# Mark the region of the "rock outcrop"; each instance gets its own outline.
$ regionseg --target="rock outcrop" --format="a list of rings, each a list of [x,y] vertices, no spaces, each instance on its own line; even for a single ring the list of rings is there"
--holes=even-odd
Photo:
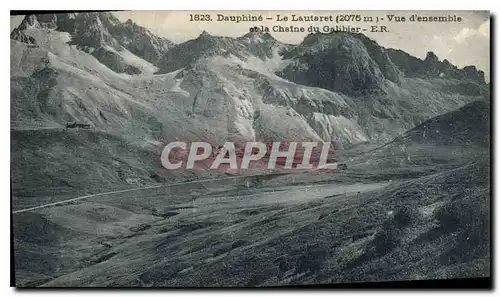
[[[442,77],[470,81],[485,85],[484,71],[477,70],[475,66],[465,66],[462,70],[452,64],[447,60],[440,61],[438,57],[432,52],[428,52],[424,60],[419,59],[408,54],[400,50],[387,49],[389,56],[394,63],[407,77],[419,77],[423,78]]]
[[[174,44],[168,40],[154,35],[149,30],[134,23],[130,20],[124,23],[120,22],[113,14],[106,12],[92,12],[88,13],[52,14],[45,14],[27,15],[18,27],[11,34],[11,39],[17,40],[25,43],[34,44],[34,39],[25,33],[31,29],[52,30],[67,32],[71,35],[70,44],[75,45],[80,49],[94,55],[99,61],[107,66],[115,72],[131,74],[137,74],[141,72],[138,68],[127,64],[118,52],[123,50],[127,50],[148,62],[155,64],[159,61],[160,57],[166,53]]]

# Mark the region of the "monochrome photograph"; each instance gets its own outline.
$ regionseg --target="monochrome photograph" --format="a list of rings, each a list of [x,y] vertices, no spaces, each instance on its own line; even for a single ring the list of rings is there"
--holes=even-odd
[[[463,279],[491,279],[491,129],[490,11],[215,11],[140,10],[134,11],[10,11],[10,199],[12,272],[16,288],[228,288],[332,286],[384,283]]]

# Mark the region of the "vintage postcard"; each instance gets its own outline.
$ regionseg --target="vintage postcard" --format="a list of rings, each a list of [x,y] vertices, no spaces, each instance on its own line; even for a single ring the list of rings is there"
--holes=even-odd
[[[271,287],[341,285],[404,281],[421,281],[454,279],[483,281],[491,279],[490,232],[491,156],[490,23],[489,11],[167,11],[29,12],[11,12],[10,55],[12,268],[16,287]]]

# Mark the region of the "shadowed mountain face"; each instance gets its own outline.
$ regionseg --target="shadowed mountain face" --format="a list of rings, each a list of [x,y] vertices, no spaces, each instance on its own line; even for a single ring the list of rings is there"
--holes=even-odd
[[[352,154],[352,162],[356,164],[351,169],[365,173],[378,174],[382,176],[386,173],[390,176],[403,176],[414,177],[447,170],[479,160],[483,161],[490,156],[490,103],[480,100],[468,104],[456,110],[433,118],[411,129],[402,135],[387,143],[370,150],[366,153]],[[488,171],[489,166],[485,166],[484,170]]]
[[[473,66],[469,66],[459,69],[446,60],[442,62],[430,51],[424,61],[399,50],[385,49],[362,34],[341,33],[311,34],[298,46],[285,53],[285,57],[290,58],[293,62],[280,72],[281,76],[295,82],[306,85],[316,86],[352,95],[368,94],[385,91],[384,80],[399,83],[401,74],[410,77],[420,77],[426,79],[438,78],[455,79],[470,81],[485,86],[484,73]]]
[[[488,102],[480,101],[476,101],[466,105],[459,109],[431,119],[423,123],[407,132],[404,137],[408,137],[415,141],[423,143],[434,143],[438,145],[476,145],[488,148],[490,145],[490,106]]]
[[[284,55],[294,61],[279,73],[283,77],[301,84],[315,86],[352,95],[357,95],[376,92],[382,88],[383,80],[386,78],[397,83],[399,76],[398,69],[394,66],[383,48],[362,35],[356,35],[345,33],[337,33],[333,34],[311,34],[297,47]]]

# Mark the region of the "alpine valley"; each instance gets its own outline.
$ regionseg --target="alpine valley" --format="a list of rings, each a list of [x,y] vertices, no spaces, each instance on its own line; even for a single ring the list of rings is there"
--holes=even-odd
[[[176,44],[130,21],[122,22],[109,12],[28,15],[11,33],[11,149],[12,213],[16,286],[112,286],[119,287],[142,286],[264,286],[489,276],[489,222],[490,86],[475,65],[459,68],[429,52],[423,61],[398,49],[385,48],[360,33],[341,32],[309,34],[300,44],[284,44],[265,32],[251,32],[236,38],[212,35],[204,31],[195,39]],[[308,172],[285,174],[256,169],[232,174],[203,169],[168,171],[161,166],[160,155],[167,142],[176,141],[207,141],[219,146],[228,141],[312,141],[341,142],[344,150],[336,157],[347,166],[340,173]],[[206,179],[211,182],[181,184]]]

